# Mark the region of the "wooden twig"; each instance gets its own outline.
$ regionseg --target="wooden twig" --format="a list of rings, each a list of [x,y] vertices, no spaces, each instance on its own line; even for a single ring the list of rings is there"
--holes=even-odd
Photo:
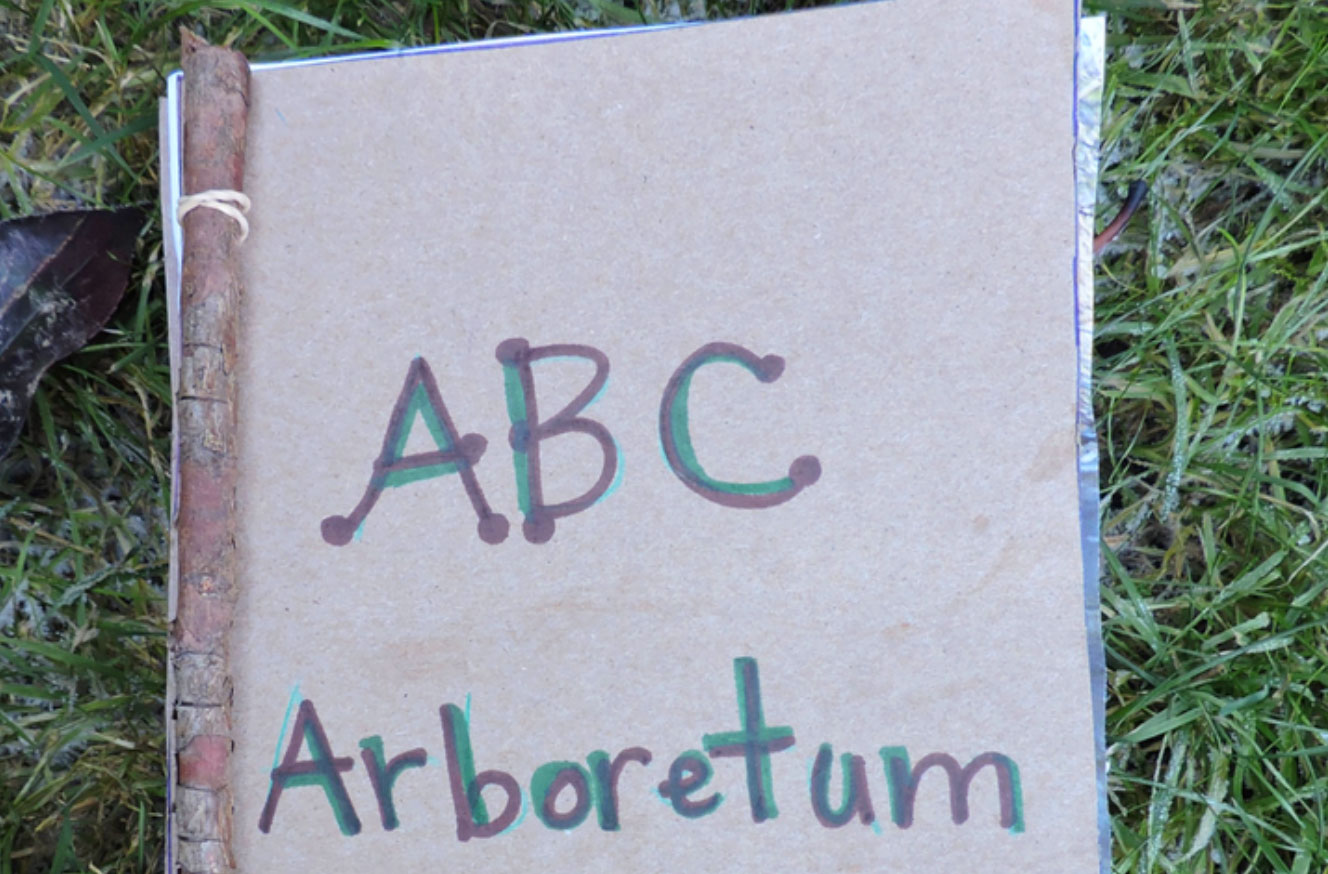
[[[214,209],[195,209],[184,220],[181,317],[182,349],[177,407],[179,435],[178,611],[170,633],[175,696],[172,702],[176,755],[171,813],[177,850],[176,867],[187,874],[220,874],[236,867],[231,851],[233,801],[230,776],[232,695],[228,646],[237,586],[234,546],[237,316],[243,290],[236,255],[239,228],[233,219]],[[242,191],[250,69],[241,53],[212,46],[188,31],[182,32],[184,81],[184,193],[215,189]]]

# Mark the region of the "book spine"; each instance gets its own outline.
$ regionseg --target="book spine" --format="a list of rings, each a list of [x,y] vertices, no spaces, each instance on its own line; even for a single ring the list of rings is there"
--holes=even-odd
[[[232,846],[233,801],[230,776],[232,688],[228,648],[237,588],[235,550],[237,326],[242,289],[238,250],[240,230],[234,219],[214,209],[193,209],[183,220],[184,241],[181,280],[181,352],[176,410],[178,433],[178,605],[171,629],[172,699],[170,703],[176,753],[171,763],[170,843],[175,857],[169,874],[214,874],[235,870]],[[187,30],[182,36],[184,80],[183,191],[187,194],[213,190],[242,191],[249,83],[248,63],[240,53],[211,46]]]

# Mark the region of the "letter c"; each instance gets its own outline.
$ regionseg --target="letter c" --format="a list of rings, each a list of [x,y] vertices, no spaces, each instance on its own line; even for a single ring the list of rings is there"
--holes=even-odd
[[[732,343],[716,342],[704,345],[685,360],[670,378],[663,394],[660,410],[660,435],[664,453],[671,470],[690,489],[708,500],[724,506],[751,509],[770,507],[786,502],[820,478],[821,467],[817,457],[806,455],[798,457],[789,466],[787,476],[773,480],[746,483],[721,481],[708,475],[698,460],[692,444],[689,425],[688,400],[692,376],[704,365],[725,362],[741,365],[763,383],[775,382],[783,372],[785,361],[775,354],[759,357],[747,349]]]

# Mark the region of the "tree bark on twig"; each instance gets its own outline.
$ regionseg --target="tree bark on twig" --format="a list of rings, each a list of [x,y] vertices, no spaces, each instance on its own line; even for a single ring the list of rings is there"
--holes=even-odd
[[[184,218],[181,318],[182,350],[177,403],[179,468],[178,559],[178,609],[170,634],[175,696],[171,703],[175,737],[172,795],[176,867],[187,874],[223,874],[235,868],[231,850],[233,801],[230,776],[232,691],[228,645],[237,588],[235,552],[236,424],[235,370],[238,315],[242,292],[237,252],[239,229],[235,220],[213,209],[194,209]],[[249,84],[249,66],[241,53],[212,46],[186,30],[182,34],[184,80],[183,189],[186,195],[214,189],[242,191]]]

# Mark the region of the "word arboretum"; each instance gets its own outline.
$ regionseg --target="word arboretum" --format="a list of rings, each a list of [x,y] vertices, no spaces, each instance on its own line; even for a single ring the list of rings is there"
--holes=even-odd
[[[753,822],[760,823],[779,816],[772,781],[772,758],[796,743],[792,726],[765,724],[757,660],[745,657],[733,661],[741,728],[702,735],[701,750],[686,750],[671,760],[663,780],[646,782],[681,818],[698,819],[712,815],[726,799],[721,793],[706,790],[715,773],[711,759],[739,758],[745,767],[747,800]],[[579,761],[550,761],[535,768],[527,787],[535,816],[546,828],[564,831],[580,827],[594,810],[600,830],[614,832],[621,829],[619,803],[622,782],[641,783],[624,774],[630,764],[645,770],[656,758],[650,750],[634,745],[613,755],[598,749]],[[902,830],[913,826],[915,802],[923,777],[935,768],[947,777],[951,818],[957,826],[969,820],[969,785],[984,768],[994,771],[1001,827],[1016,835],[1025,829],[1019,769],[1011,758],[998,752],[983,752],[964,766],[947,753],[930,753],[913,765],[905,747],[887,745],[879,750],[891,823]],[[496,838],[519,825],[524,790],[512,774],[497,769],[477,772],[466,712],[450,702],[440,708],[445,763],[459,841]],[[336,756],[312,701],[302,700],[283,757],[271,773],[269,789],[257,827],[270,833],[284,793],[303,787],[322,789],[342,835],[358,835],[364,827],[347,791],[343,776],[354,769],[354,758]],[[820,744],[810,775],[810,806],[817,820],[826,828],[840,828],[854,821],[880,830],[864,757],[846,752],[840,756],[839,799],[832,802],[830,788],[835,757],[830,743]],[[430,760],[424,747],[412,749],[387,759],[380,735],[360,740],[360,756],[374,795],[382,828],[391,832],[401,824],[392,789],[404,771],[423,767]],[[485,788],[503,796],[501,807],[495,814],[484,797]]]

